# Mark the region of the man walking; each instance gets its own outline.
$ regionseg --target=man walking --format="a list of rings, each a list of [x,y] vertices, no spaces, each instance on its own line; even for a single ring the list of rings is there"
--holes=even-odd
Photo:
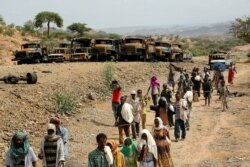
[[[132,134],[134,139],[136,139],[138,135],[139,138],[140,128],[140,124],[141,118],[140,114],[141,108],[138,98],[136,98],[136,91],[132,90],[134,91],[131,91],[131,96],[128,101],[129,104],[133,107],[132,111],[134,119],[132,123],[132,127],[131,125],[132,130]]]
[[[88,167],[114,167],[113,156],[111,150],[109,146],[106,146],[107,141],[107,137],[104,133],[100,133],[96,136],[96,140],[98,145],[96,149],[89,153],[88,158]]]
[[[43,166],[46,167],[59,167],[63,166],[65,158],[64,157],[64,146],[63,141],[60,136],[56,135],[56,126],[53,124],[48,124],[47,133],[47,134],[42,140],[40,152],[38,157],[43,160]]]

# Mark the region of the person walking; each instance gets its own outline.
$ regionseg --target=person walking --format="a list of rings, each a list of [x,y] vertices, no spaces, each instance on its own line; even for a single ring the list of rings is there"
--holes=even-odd
[[[157,161],[158,167],[172,167],[174,166],[173,163],[170,152],[170,145],[171,143],[168,129],[164,126],[162,121],[161,118],[157,117],[156,118],[154,121],[153,132],[153,136],[155,140],[157,147],[158,156],[158,160]]]
[[[125,162],[123,153],[119,150],[118,145],[116,142],[117,141],[111,140],[107,140],[107,146],[109,146],[112,152],[114,159],[114,161],[115,167],[125,167]]]
[[[163,89],[161,93],[160,97],[165,97],[168,103],[170,104],[171,103],[172,95],[172,91],[170,87],[171,86],[168,86],[165,82],[163,85]]]
[[[133,119],[133,115],[132,111],[133,107],[129,104],[126,102],[127,98],[127,96],[122,96],[121,99],[121,103],[118,108],[117,113],[118,124],[119,138],[119,144],[123,144],[124,139],[123,138],[123,130],[125,134],[127,136],[125,137],[130,137],[130,126],[134,118]]]
[[[58,135],[62,138],[64,145],[64,154],[65,160],[68,156],[68,139],[69,137],[68,130],[67,128],[62,126],[61,124],[62,124],[60,119],[58,117],[54,117],[50,119],[50,123],[54,124],[56,127],[56,135]]]
[[[111,84],[112,94],[112,109],[115,121],[114,125],[117,126],[117,113],[118,107],[120,104],[121,91],[121,87],[118,82],[119,81],[113,80]]]
[[[111,150],[109,146],[105,145],[107,144],[107,136],[103,133],[99,133],[96,137],[96,141],[98,145],[96,149],[92,151],[88,154],[88,167],[115,167],[114,162],[114,158]]]
[[[49,125],[48,123],[47,134],[43,139],[41,143],[40,153],[39,153],[38,157],[43,160],[43,166],[46,167],[59,167],[63,166],[65,158],[64,157],[64,146],[63,141],[60,136],[56,135],[56,127],[55,125],[50,123]]]
[[[18,131],[14,134],[14,135],[11,140],[10,147],[7,152],[6,155],[6,167],[37,167],[37,160],[38,160],[34,152],[32,147],[31,147],[27,136],[24,132]]]
[[[224,110],[229,108],[228,106],[228,102],[229,90],[227,86],[225,85],[225,81],[223,81],[225,80],[221,81],[221,84],[219,92],[220,92],[220,96],[219,100],[220,99],[222,103],[222,108],[223,110],[221,111],[226,111]]]
[[[150,132],[146,129],[143,129],[141,133],[139,142],[137,148],[139,154],[138,159],[138,160],[140,163],[140,167],[157,167],[157,163],[158,157],[157,147],[154,139]]]
[[[233,61],[230,65],[229,69],[228,72],[229,70],[228,77],[228,83],[232,85],[233,83],[235,73],[237,73],[237,71],[235,65],[234,63],[233,65]]]
[[[141,107],[139,101],[139,100],[136,96],[137,92],[133,90],[132,92],[131,90],[131,96],[128,100],[128,103],[133,107],[132,111],[133,115],[133,119],[134,118],[131,126],[133,138],[136,139],[140,132],[140,128],[141,114]]]
[[[142,129],[145,129],[146,127],[146,121],[148,109],[148,104],[150,100],[150,98],[148,97],[144,97],[141,89],[138,89],[137,91],[137,95],[139,99],[139,102],[141,110],[140,112],[141,118]]]
[[[174,77],[175,73],[173,72],[173,68],[171,65],[169,68],[168,80],[168,84],[173,88],[173,93],[174,91],[175,84]]]
[[[158,81],[156,76],[154,75],[153,75],[150,80],[150,85],[147,92],[146,96],[148,96],[148,94],[151,88],[151,95],[154,106],[156,106],[158,101],[158,97],[160,92],[160,83]]]
[[[125,140],[123,145],[121,151],[124,155],[125,163],[125,167],[137,167],[137,160],[138,152],[137,150],[133,139],[129,137],[128,136]]]
[[[190,128],[190,116],[192,109],[193,94],[193,93],[190,87],[188,87],[186,93],[185,93],[183,98],[187,101],[187,104],[189,112],[188,111],[187,119],[185,123],[185,127],[186,127],[188,131]]]
[[[185,99],[181,99],[181,98],[179,94],[180,93],[176,93],[176,101],[174,105],[175,111],[175,127],[174,132],[175,140],[177,143],[180,138],[180,128],[181,130],[181,140],[185,140],[186,136],[185,122],[187,118],[188,112],[188,108],[187,103]]]
[[[205,99],[205,106],[209,105],[208,106],[208,107],[210,106],[210,102],[212,91],[213,91],[212,86],[211,80],[210,80],[208,75],[205,75],[204,82],[202,84],[204,97]]]

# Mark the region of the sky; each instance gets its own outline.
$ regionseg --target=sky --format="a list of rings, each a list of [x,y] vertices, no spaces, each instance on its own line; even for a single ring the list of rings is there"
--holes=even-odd
[[[191,25],[198,25],[211,24],[232,21],[236,18],[241,18],[246,16],[250,16],[250,0],[0,0],[0,14],[8,24],[13,23],[16,25],[23,25],[27,20],[34,19],[36,14],[42,11],[50,11],[58,13],[64,19],[64,28],[73,23],[76,22],[86,23],[88,27],[95,29],[138,26],[154,26]]]

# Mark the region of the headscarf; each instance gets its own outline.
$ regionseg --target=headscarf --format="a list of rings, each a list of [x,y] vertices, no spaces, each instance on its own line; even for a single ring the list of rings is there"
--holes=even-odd
[[[147,137],[147,141],[148,151],[149,152],[153,154],[155,159],[158,159],[158,155],[156,143],[153,137],[150,132],[146,129],[143,129],[140,135],[140,140],[139,144],[141,142],[142,138],[142,134],[143,134],[145,133]]]
[[[111,150],[109,146],[105,146],[104,148],[105,156],[106,159],[110,167],[111,164],[112,166],[114,162],[114,158]]]
[[[160,84],[157,80],[157,77],[154,75],[153,75],[150,80],[151,83],[149,84],[152,86],[160,86]]]
[[[47,129],[48,130],[53,130],[54,131],[53,134],[49,135],[49,133],[46,137],[45,135],[45,138],[50,141],[55,141],[59,139],[61,137],[57,135],[56,134],[56,126],[54,124],[50,123],[49,122]]]
[[[136,156],[137,154],[137,150],[134,142],[132,138],[129,137],[124,140],[124,141],[128,139],[129,140],[130,140],[131,145],[130,146],[126,146],[124,143],[123,146],[121,150],[121,151],[124,155],[126,157],[130,157],[132,151]]]
[[[122,117],[126,122],[131,123],[132,123],[132,122],[134,118],[132,112],[133,107],[129,104],[128,103],[124,103],[122,107],[121,113]]]
[[[50,123],[55,124],[56,128],[59,128],[61,125],[61,121],[58,117],[54,117],[50,119]]]
[[[161,118],[159,117],[154,118],[157,119],[159,122],[159,126],[157,127],[154,126],[154,129],[159,130],[165,128],[166,128],[163,124],[163,122]]]
[[[118,144],[113,140],[109,140],[108,139],[107,144],[110,144],[112,148],[111,150],[114,156],[115,162],[117,167],[124,167],[124,159],[122,154],[118,148]]]
[[[18,131],[17,131],[12,138],[10,148],[10,154],[14,164],[19,164],[23,159],[24,161],[25,156],[28,152],[30,147],[29,140],[28,142],[27,136],[24,132]],[[23,140],[23,145],[21,147],[17,147],[15,142],[15,138],[18,138]]]

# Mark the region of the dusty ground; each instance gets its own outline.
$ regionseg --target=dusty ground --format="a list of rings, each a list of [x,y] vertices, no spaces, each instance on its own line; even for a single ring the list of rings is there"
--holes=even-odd
[[[28,72],[35,71],[39,78],[38,84],[34,85],[29,85],[22,83],[15,85],[7,85],[1,82],[0,85],[0,120],[0,148],[2,155],[0,159],[0,166],[4,166],[3,163],[4,153],[9,144],[9,140],[16,129],[26,130],[36,153],[38,153],[39,145],[43,135],[46,131],[46,124],[51,116],[55,115],[55,108],[52,102],[53,93],[60,91],[66,92],[78,98],[78,111],[70,116],[62,115],[63,124],[70,130],[70,139],[69,143],[70,151],[70,156],[68,162],[68,166],[76,167],[87,165],[87,156],[90,151],[96,147],[95,138],[96,134],[100,132],[106,133],[108,137],[118,141],[118,131],[116,127],[113,127],[113,117],[111,110],[110,98],[105,96],[102,89],[104,81],[103,76],[104,67],[106,63],[66,63],[64,64],[48,64],[32,65],[10,66],[0,66],[0,77],[10,73],[13,74],[23,75]],[[188,131],[186,140],[178,143],[172,143],[171,151],[175,166],[199,166],[203,167],[218,166],[250,166],[250,125],[249,121],[250,117],[250,112],[249,96],[239,97],[233,98],[230,102],[230,109],[226,112],[221,112],[221,105],[215,93],[214,95],[210,109],[203,106],[204,101],[202,97],[199,103],[194,103],[194,106],[191,118],[191,129]],[[119,80],[123,88],[123,94],[127,94],[133,89],[141,88],[146,91],[148,85],[148,81],[151,75],[155,74],[159,76],[161,83],[166,82],[166,78],[168,71],[168,63],[114,63],[115,73],[115,78]],[[238,72],[234,86],[230,86],[230,90],[250,93],[250,73],[249,64],[238,64]],[[189,70],[194,66],[204,67],[204,62],[196,63],[177,64]],[[148,114],[147,128],[151,131],[154,115],[153,111]],[[91,101],[85,97],[92,92],[97,100]],[[173,138],[173,130],[171,130],[171,135]]]

